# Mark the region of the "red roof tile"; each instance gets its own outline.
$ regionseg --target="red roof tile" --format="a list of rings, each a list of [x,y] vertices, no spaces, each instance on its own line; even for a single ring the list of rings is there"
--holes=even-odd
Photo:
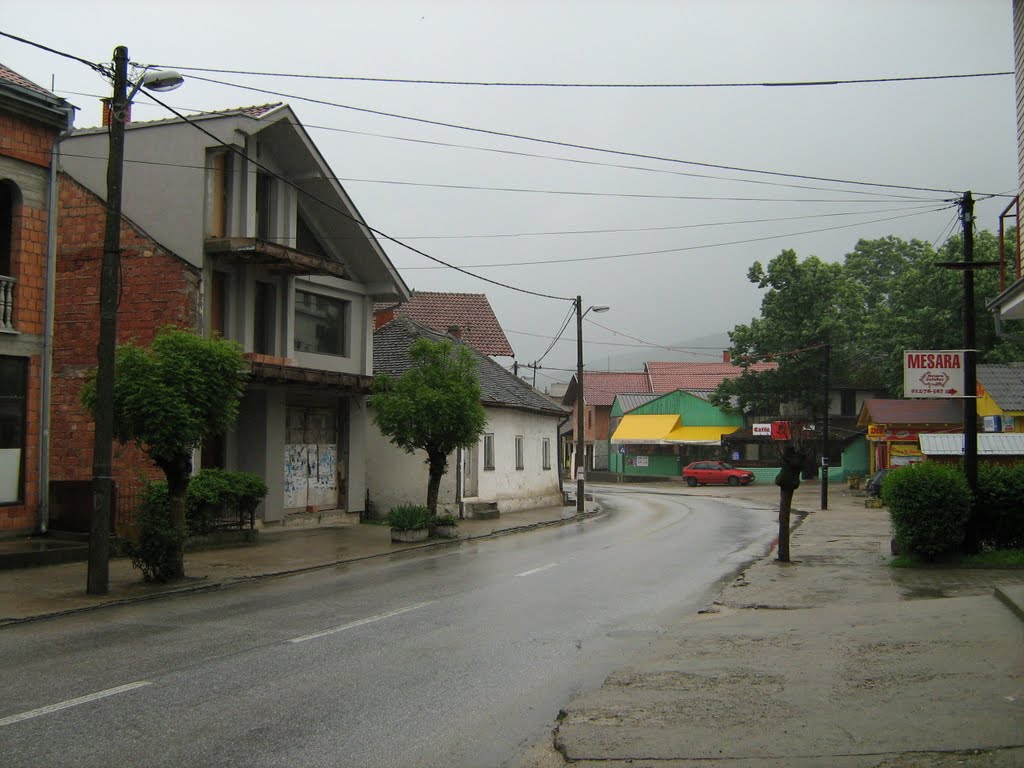
[[[392,303],[380,302],[374,305],[375,313],[393,309],[396,315],[408,318],[444,334],[453,326],[458,328],[461,339],[482,354],[493,356],[514,356],[514,352],[487,299],[485,294],[475,294],[416,291],[408,301],[397,306]]]
[[[959,425],[962,421],[963,414],[961,402],[957,400],[945,399],[868,399],[863,403],[858,424],[863,427],[869,424],[930,425]]]
[[[722,380],[738,377],[744,371],[740,366],[725,362],[647,362],[646,367],[652,385],[650,391],[662,394],[679,390],[691,391],[714,390]],[[778,366],[774,363],[756,363],[749,366],[750,370],[757,371],[771,370]]]
[[[37,93],[53,97],[54,94],[29,80],[23,76],[0,63],[0,80],[31,90]]]
[[[611,406],[616,395],[626,393],[651,393],[649,380],[645,373],[623,372],[596,372],[584,371],[584,399],[586,404],[598,406]],[[575,388],[573,388],[573,401],[575,398]]]

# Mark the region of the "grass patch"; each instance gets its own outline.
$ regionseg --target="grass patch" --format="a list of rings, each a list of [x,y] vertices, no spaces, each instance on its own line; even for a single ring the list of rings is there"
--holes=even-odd
[[[949,568],[982,569],[986,568],[997,569],[1004,568],[1009,569],[1024,568],[1024,550],[1017,549],[987,551],[971,555],[957,555],[944,558],[934,561],[926,561],[920,558],[909,555],[898,555],[891,560],[890,565],[896,568]]]

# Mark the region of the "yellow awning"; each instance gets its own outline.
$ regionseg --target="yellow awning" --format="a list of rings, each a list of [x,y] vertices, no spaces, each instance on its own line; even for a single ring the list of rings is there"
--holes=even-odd
[[[682,428],[680,417],[676,415],[625,415],[616,429],[611,439],[611,443],[628,444],[657,444],[666,442],[669,435],[677,428]]]
[[[723,436],[738,431],[739,426],[684,426],[680,425],[667,436],[666,442],[675,444],[702,445],[712,446],[719,445]]]

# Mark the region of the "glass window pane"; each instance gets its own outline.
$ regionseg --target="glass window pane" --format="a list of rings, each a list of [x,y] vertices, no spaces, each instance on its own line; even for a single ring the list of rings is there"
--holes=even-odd
[[[306,291],[295,291],[295,330],[294,347],[296,351],[343,356],[347,356],[346,341],[346,316],[349,302]]]

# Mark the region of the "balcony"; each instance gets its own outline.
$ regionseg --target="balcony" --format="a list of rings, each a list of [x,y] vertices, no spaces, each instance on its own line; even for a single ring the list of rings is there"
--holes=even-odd
[[[215,257],[221,264],[257,264],[269,270],[294,275],[324,275],[350,280],[352,275],[344,264],[278,244],[255,238],[206,238],[205,251],[208,256]]]
[[[15,285],[16,281],[13,277],[0,276],[0,332],[12,333],[16,333],[13,322],[14,311]]]

